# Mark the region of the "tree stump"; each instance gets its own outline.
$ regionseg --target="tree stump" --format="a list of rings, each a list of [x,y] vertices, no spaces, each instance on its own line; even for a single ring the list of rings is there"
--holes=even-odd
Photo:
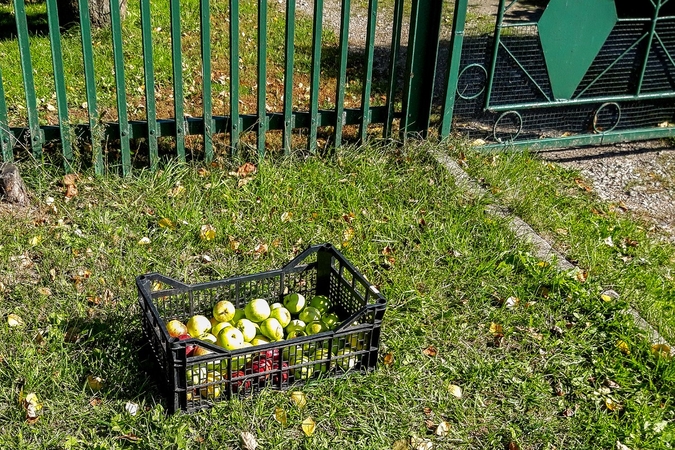
[[[8,202],[22,206],[28,206],[30,202],[28,191],[20,175],[17,167],[13,164],[6,163],[8,164],[0,164],[0,201]]]
[[[67,29],[73,26],[79,25],[80,16],[79,9],[79,0],[57,0],[57,6],[59,19],[59,23],[62,28]],[[89,12],[92,28],[103,28],[110,24],[110,0],[89,0]],[[119,0],[120,17],[124,19],[127,8],[127,0]]]

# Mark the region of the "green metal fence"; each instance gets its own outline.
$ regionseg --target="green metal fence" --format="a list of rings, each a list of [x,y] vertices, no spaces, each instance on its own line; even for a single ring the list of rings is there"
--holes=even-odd
[[[310,15],[288,0],[282,8],[264,0],[230,0],[224,4],[205,0],[129,0],[130,15],[123,20],[114,0],[109,30],[91,30],[87,0],[79,0],[81,15],[77,29],[60,30],[56,0],[46,0],[46,36],[31,30],[24,0],[11,0],[16,29],[0,37],[17,49],[18,61],[0,55],[0,153],[2,162],[29,156],[40,159],[45,151],[60,157],[66,170],[90,163],[98,174],[112,169],[128,175],[137,165],[156,169],[162,157],[211,160],[218,155],[235,156],[244,150],[263,156],[271,150],[287,153],[300,150],[308,152],[372,138],[397,139],[434,134],[444,138],[456,131],[486,146],[526,145],[532,148],[605,143],[623,140],[672,136],[675,110],[675,0],[651,0],[637,3],[620,0],[494,0],[492,13],[480,16],[473,11],[479,0],[393,0],[368,1],[364,30],[354,30],[352,13],[357,6],[349,0],[339,0],[339,31],[322,25],[327,0],[314,0]],[[50,74],[39,73],[34,63],[40,40],[48,43],[51,62]],[[392,23],[386,45],[378,37],[383,23]],[[79,65],[72,64],[72,36],[77,36]],[[166,12],[165,27],[157,26],[157,5]],[[54,85],[47,101],[35,92],[44,92],[45,84]],[[350,35],[362,31],[360,45],[350,44]],[[22,82],[23,100],[16,97],[18,79]]]

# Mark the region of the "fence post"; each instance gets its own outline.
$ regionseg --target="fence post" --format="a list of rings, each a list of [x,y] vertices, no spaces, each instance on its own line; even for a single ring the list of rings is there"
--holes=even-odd
[[[456,94],[463,43],[468,0],[456,0],[453,16],[452,36],[450,45],[446,76],[446,87],[444,104],[441,116],[442,118],[440,130],[441,138],[446,138],[450,134],[455,102]]]
[[[434,86],[442,11],[443,0],[413,0],[410,23],[403,101],[403,117],[401,130],[404,139],[414,134],[426,138],[428,131],[434,90]]]

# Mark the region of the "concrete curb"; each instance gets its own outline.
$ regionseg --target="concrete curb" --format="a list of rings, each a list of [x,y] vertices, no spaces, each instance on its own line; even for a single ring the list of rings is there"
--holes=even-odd
[[[534,247],[538,258],[555,264],[557,269],[561,271],[579,270],[576,266],[567,260],[564,255],[555,250],[546,240],[536,233],[532,227],[520,218],[512,214],[506,209],[498,205],[491,204],[486,207],[487,212],[496,216],[509,220],[509,228],[515,233],[518,238],[531,243]],[[445,168],[455,179],[458,186],[471,194],[482,197],[488,196],[489,192],[482,187],[463,170],[458,163],[447,155],[437,151],[431,150],[431,154],[441,166]],[[648,338],[652,344],[667,345],[670,349],[671,356],[675,356],[675,348],[666,341],[655,328],[650,325],[632,306],[627,312],[632,316],[637,326],[647,333]]]

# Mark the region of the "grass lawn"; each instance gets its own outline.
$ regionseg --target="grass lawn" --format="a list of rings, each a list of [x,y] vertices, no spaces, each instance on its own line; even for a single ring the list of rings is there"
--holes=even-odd
[[[143,172],[129,178],[96,178],[84,172],[76,182],[78,194],[66,202],[59,169],[25,162],[21,170],[41,209],[26,216],[4,212],[0,225],[0,313],[4,337],[0,344],[0,448],[241,448],[240,432],[252,432],[262,448],[347,448],[354,449],[421,448],[418,439],[428,439],[435,448],[583,449],[617,448],[617,440],[632,449],[670,448],[675,439],[675,366],[672,360],[654,351],[624,311],[634,298],[627,294],[612,302],[600,298],[603,288],[619,289],[611,272],[590,270],[585,284],[531,257],[502,221],[486,214],[483,207],[492,199],[476,198],[456,188],[452,178],[428,156],[423,146],[399,149],[373,146],[341,149],[331,158],[265,160],[247,183],[229,173],[237,167],[224,163],[206,167],[170,165],[156,174]],[[134,276],[153,270],[190,283],[280,267],[308,244],[331,242],[389,299],[381,340],[381,355],[389,355],[374,372],[337,379],[319,379],[301,388],[308,400],[304,409],[290,403],[288,392],[264,391],[260,396],[229,401],[201,413],[168,415],[142,346]],[[36,421],[29,421],[21,400],[34,392],[41,405]],[[200,227],[208,224],[216,228],[215,240],[200,240]],[[305,436],[300,425],[309,416],[317,423],[312,436]],[[9,328],[8,314],[17,314],[25,325]],[[100,376],[103,385],[94,391],[86,379]],[[288,416],[285,425],[274,419],[278,407]],[[140,406],[135,416],[124,409],[128,401]],[[447,435],[434,434],[440,423],[447,422]],[[178,225],[173,229],[159,225],[165,217]],[[470,166],[482,156],[467,156]]]

